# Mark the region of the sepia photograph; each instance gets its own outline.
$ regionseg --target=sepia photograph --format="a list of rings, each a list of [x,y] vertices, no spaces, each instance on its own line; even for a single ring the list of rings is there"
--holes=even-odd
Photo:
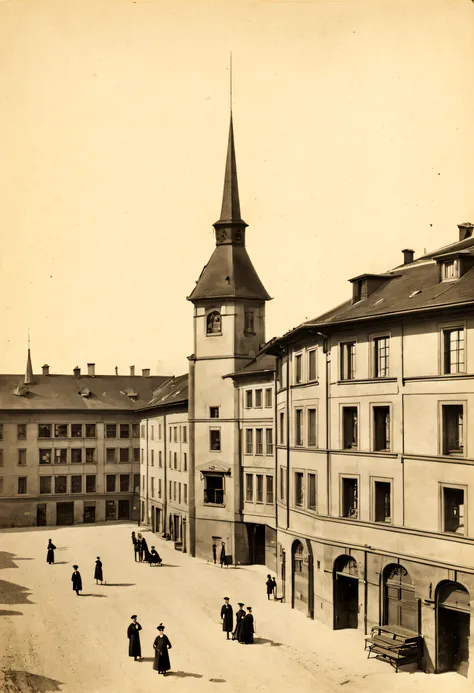
[[[474,364],[474,0],[0,0],[0,297],[0,693],[147,693],[151,691],[256,693],[468,693],[474,683],[474,603]]]

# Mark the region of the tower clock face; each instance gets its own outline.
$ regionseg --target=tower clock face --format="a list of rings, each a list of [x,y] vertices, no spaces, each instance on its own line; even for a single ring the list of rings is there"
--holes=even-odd
[[[218,235],[217,233],[217,238],[219,242],[224,242],[227,238],[227,232],[224,230],[219,230]]]

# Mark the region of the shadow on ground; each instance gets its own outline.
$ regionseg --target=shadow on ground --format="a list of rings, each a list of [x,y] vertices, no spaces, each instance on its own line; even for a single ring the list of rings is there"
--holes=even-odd
[[[282,643],[271,640],[271,639],[256,637],[253,644],[258,644],[256,645],[263,644],[269,644],[273,647],[277,647],[282,646]]]
[[[13,611],[1,610],[0,608],[0,616],[10,616],[23,615],[23,613],[18,611]]]
[[[167,673],[168,676],[171,676],[179,678],[194,678],[199,679],[203,678],[203,675],[188,672],[180,671],[172,671]]]
[[[35,560],[32,558],[23,558],[19,557],[12,553],[6,552],[0,552],[0,569],[4,569],[19,568],[15,561],[20,561]]]
[[[9,605],[16,604],[34,604],[28,599],[32,592],[27,588],[11,582],[0,580],[0,603]]]
[[[102,586],[111,587],[109,586],[116,587],[135,586],[135,583],[106,583]]]
[[[82,594],[78,596],[83,597],[90,597],[103,598],[107,598],[107,595],[102,594],[88,593],[86,594]]]
[[[47,693],[61,691],[60,687],[64,683],[50,678],[34,674],[25,671],[5,670],[3,677],[3,693]]]

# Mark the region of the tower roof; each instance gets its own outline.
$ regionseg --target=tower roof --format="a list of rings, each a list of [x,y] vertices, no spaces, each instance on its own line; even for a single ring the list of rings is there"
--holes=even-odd
[[[221,224],[230,225],[233,223],[245,224],[241,218],[238,184],[233,125],[232,113],[230,119],[229,133],[227,153],[224,183],[222,205],[220,218],[216,224]]]
[[[32,365],[30,348],[28,348],[28,352],[26,370],[24,379],[24,383],[25,385],[34,383],[33,382],[33,370]]]

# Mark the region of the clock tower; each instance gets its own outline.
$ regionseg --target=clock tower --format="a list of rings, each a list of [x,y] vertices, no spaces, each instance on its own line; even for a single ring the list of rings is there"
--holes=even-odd
[[[191,554],[207,558],[212,557],[212,544],[217,544],[219,554],[224,541],[226,554],[231,555],[234,563],[245,560],[244,538],[245,528],[242,520],[241,451],[238,392],[232,379],[227,376],[240,370],[253,359],[265,340],[265,302],[270,299],[253,266],[245,245],[247,224],[241,219],[232,117],[231,115],[221,214],[215,225],[216,247],[188,299],[194,306],[194,352],[190,359],[189,399],[190,453],[190,502]]]

